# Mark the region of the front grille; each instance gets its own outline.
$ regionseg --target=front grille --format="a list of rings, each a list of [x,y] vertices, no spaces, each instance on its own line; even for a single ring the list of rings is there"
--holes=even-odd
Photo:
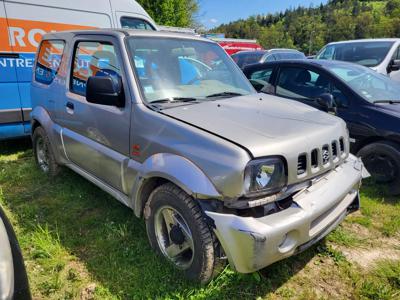
[[[331,141],[331,142],[323,145],[319,148],[315,148],[309,153],[303,153],[298,156],[297,167],[297,176],[303,178],[310,172],[315,173],[319,172],[320,170],[329,168],[333,164],[335,164],[340,161],[340,159],[346,157],[345,141],[343,137],[340,137],[339,139]],[[310,168],[310,170],[307,169]]]
[[[297,169],[297,173],[298,175],[302,175],[302,174],[306,173],[307,169],[307,158],[306,154],[303,154],[299,156],[298,160]]]
[[[329,145],[324,145],[322,148],[322,164],[325,165],[329,163],[330,161],[330,157],[331,157],[329,149]]]

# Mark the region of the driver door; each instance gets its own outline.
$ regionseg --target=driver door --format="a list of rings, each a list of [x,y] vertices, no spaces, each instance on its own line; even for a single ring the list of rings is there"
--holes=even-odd
[[[86,84],[89,76],[108,76],[121,78],[125,96],[129,94],[124,73],[120,59],[121,55],[117,41],[112,38],[89,36],[79,36],[74,42],[74,52],[71,64],[71,71],[69,78],[68,88],[65,96],[59,104],[59,111],[63,112],[59,122],[63,129],[62,134],[66,156],[75,165],[106,183],[112,187],[122,191],[121,167],[124,160],[129,157],[129,140],[131,105],[128,96],[125,102],[125,107],[108,106],[86,102]]]

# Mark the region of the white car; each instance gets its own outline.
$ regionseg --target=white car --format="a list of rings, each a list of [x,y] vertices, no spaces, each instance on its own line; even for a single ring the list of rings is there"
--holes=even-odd
[[[385,39],[366,39],[347,41],[335,42],[327,44],[324,48],[322,48],[315,58],[317,59],[338,60],[351,62],[363,65],[371,68],[379,73],[386,75],[395,80],[400,82],[400,38],[389,38]]]

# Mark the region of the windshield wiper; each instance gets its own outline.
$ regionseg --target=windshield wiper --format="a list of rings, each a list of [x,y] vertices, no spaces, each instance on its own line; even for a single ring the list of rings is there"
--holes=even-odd
[[[393,104],[400,103],[400,100],[378,100],[373,102],[374,103],[386,103]]]
[[[238,96],[243,96],[243,94],[234,92],[230,92],[228,91],[226,92],[222,92],[213,94],[206,96],[206,98],[221,97]]]
[[[149,104],[162,103],[166,103],[183,102],[193,102],[198,100],[197,98],[189,97],[172,97],[168,98],[165,98],[149,102],[151,103]]]

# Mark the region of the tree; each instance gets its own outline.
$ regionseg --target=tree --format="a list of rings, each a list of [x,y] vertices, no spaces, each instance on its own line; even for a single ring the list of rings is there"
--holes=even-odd
[[[168,26],[187,27],[195,25],[195,15],[199,8],[197,0],[138,0],[138,1],[154,20],[159,24]]]

